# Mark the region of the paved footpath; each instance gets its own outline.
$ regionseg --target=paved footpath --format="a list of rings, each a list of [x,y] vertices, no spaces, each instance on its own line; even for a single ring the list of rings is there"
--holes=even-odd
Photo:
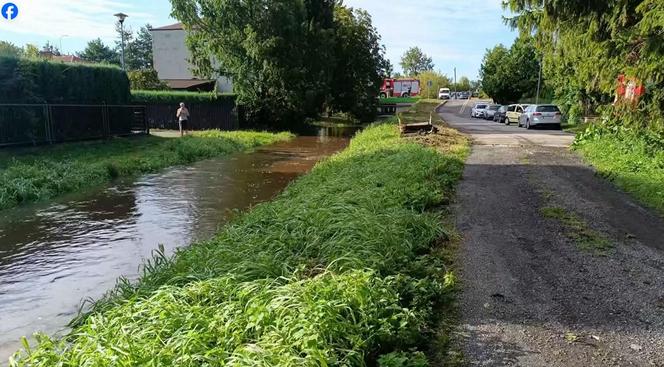
[[[468,109],[461,114],[461,102],[453,101],[440,109],[440,115],[451,126],[469,135],[474,143],[458,193],[457,224],[464,238],[460,258],[463,289],[460,308],[462,315],[460,337],[466,360],[472,366],[664,366],[664,219],[641,206],[601,178],[568,148],[574,136],[560,131],[523,129],[487,121],[470,119]],[[558,212],[574,218],[583,230],[611,246],[604,251],[582,249],[574,236],[576,232],[560,220],[544,214],[543,208],[559,208]]]

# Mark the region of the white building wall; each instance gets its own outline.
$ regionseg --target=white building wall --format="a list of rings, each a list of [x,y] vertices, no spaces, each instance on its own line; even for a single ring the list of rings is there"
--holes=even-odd
[[[199,79],[192,72],[193,66],[189,61],[191,58],[191,54],[185,42],[186,34],[185,30],[152,30],[153,44],[153,61],[155,70],[158,72],[159,78],[163,80],[168,79],[186,80]],[[232,80],[226,77],[217,77],[217,90],[222,93],[230,93],[234,90]]]
[[[152,32],[153,40],[153,49],[154,67],[161,79],[179,79],[183,80],[196,78],[190,70],[194,67],[187,61],[192,57],[185,43],[186,33],[184,30],[158,30]]]

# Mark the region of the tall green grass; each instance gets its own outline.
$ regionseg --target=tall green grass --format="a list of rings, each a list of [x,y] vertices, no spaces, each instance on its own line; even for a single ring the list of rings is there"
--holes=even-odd
[[[642,132],[638,135],[634,133],[611,132],[595,133],[591,129],[584,133],[578,135],[574,148],[581,152],[588,162],[595,166],[599,173],[627,192],[633,195],[640,201],[664,214],[664,154],[661,141],[657,144],[647,140],[647,131]]]
[[[181,139],[170,139],[151,136],[134,138],[117,138],[107,141],[67,144],[50,147],[42,147],[18,150],[7,150],[0,152],[0,209],[5,209],[26,203],[50,199],[62,194],[74,192],[105,183],[117,177],[152,172],[174,165],[190,163],[194,161],[245,150],[258,146],[289,139],[291,135],[286,133],[276,134],[261,132],[230,132],[210,131],[196,133]]]
[[[38,335],[39,344],[17,354],[11,366],[363,366],[379,364],[388,367],[424,365],[424,355],[413,351],[427,344],[438,316],[436,306],[449,300],[454,276],[445,272],[445,262],[430,253],[435,242],[447,234],[435,209],[448,202],[462,171],[466,145],[460,144],[444,155],[432,149],[400,139],[396,126],[388,124],[369,128],[354,138],[348,149],[317,165],[312,172],[294,183],[274,201],[260,205],[221,230],[213,239],[180,250],[172,259],[159,255],[147,265],[140,281],[134,284],[123,281],[87,314],[76,320],[72,333],[61,341]]]

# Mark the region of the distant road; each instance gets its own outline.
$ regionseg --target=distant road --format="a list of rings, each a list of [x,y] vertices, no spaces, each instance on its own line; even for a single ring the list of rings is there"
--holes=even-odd
[[[461,299],[462,326],[460,336],[465,356],[471,366],[664,366],[664,221],[601,178],[574,153],[568,149],[574,135],[554,130],[527,130],[488,121],[469,119],[470,111],[460,114],[461,101],[451,101],[439,111],[447,123],[470,136],[474,143],[458,192],[457,226],[463,237],[460,258],[463,291]]]

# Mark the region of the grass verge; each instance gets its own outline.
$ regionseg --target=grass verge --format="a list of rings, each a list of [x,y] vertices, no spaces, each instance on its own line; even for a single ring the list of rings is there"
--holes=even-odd
[[[105,183],[117,177],[153,172],[173,165],[190,163],[199,160],[250,149],[254,147],[290,139],[292,135],[285,133],[276,134],[264,132],[234,132],[204,131],[179,139],[158,138],[153,136],[130,138],[117,138],[106,141],[75,143],[18,150],[5,150],[0,153],[0,209],[5,209],[27,203],[50,199],[62,194],[70,193]]]
[[[651,147],[643,138],[606,133],[582,140],[576,140],[575,149],[581,153],[589,163],[593,165],[600,174],[614,183],[623,190],[631,194],[644,204],[657,210],[660,214],[664,214],[664,190],[662,184],[664,180],[664,149]]]
[[[442,151],[400,137],[395,124],[384,124],[368,128],[354,138],[348,149],[317,165],[312,172],[296,181],[274,201],[262,204],[237,219],[210,240],[179,251],[174,257],[155,256],[138,283],[120,282],[114,291],[96,304],[92,312],[79,319],[72,333],[61,341],[38,335],[39,346],[26,348],[13,359],[12,366],[75,366],[84,365],[210,366],[223,365],[246,366],[426,366],[426,359],[421,352],[430,342],[439,318],[438,305],[449,304],[455,280],[436,251],[436,242],[444,247],[447,232],[441,224],[440,209],[450,198],[462,172],[467,145],[450,144]]]
[[[418,102],[420,98],[418,97],[406,97],[408,98],[400,97],[389,97],[387,98],[380,98],[379,100],[379,104],[391,104],[410,103],[414,103]]]

